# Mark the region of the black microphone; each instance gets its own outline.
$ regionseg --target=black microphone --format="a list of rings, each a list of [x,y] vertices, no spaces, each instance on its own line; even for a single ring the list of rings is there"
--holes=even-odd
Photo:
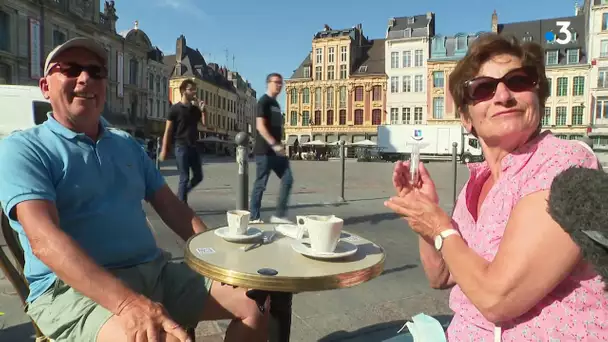
[[[582,251],[583,258],[591,264],[606,283],[606,288],[608,292],[608,174],[601,170],[575,167],[571,167],[555,177],[551,185],[548,203],[548,214],[567,232]]]

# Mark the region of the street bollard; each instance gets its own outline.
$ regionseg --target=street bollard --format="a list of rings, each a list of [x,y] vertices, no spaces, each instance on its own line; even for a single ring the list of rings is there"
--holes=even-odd
[[[160,160],[159,160],[161,148],[161,139],[159,136],[157,139],[156,137],[156,142],[155,147],[156,151],[155,152],[155,156],[156,168],[160,170]]]
[[[455,141],[452,145],[453,148],[452,153],[453,176],[453,203],[452,201],[453,206],[455,205],[457,197],[457,163],[458,147],[457,149],[458,143],[456,142]]]
[[[235,140],[237,145],[236,154],[236,161],[238,166],[237,185],[237,191],[236,210],[248,210],[248,157],[249,137],[246,132],[241,132],[236,135]]]
[[[344,140],[340,140],[339,142],[341,170],[341,188],[339,200],[341,202],[345,202],[345,157],[346,159],[345,150],[345,142]]]

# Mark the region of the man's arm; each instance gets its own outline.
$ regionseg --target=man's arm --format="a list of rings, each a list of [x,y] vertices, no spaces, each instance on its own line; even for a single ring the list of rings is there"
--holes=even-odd
[[[161,156],[160,160],[164,160],[167,155],[173,139],[173,126],[175,121],[177,117],[177,114],[173,106],[172,108],[171,106],[168,117],[166,121],[165,131],[163,135],[161,150]]]
[[[204,223],[195,213],[190,207],[178,199],[168,186],[165,184],[153,194],[149,201],[152,206],[166,225],[171,229],[185,241],[189,239],[194,234],[206,231],[207,227]]]
[[[117,278],[95,263],[78,245],[72,238],[59,228],[59,221],[57,209],[51,201],[43,200],[29,200],[17,204],[14,211],[16,218],[22,226],[31,246],[33,254],[52,270],[58,277],[68,285],[118,316],[124,306],[140,295],[130,289]]]

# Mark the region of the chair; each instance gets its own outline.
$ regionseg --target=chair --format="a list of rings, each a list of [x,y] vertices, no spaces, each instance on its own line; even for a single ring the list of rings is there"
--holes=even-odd
[[[29,290],[27,282],[23,274],[24,262],[24,253],[19,242],[17,233],[10,227],[9,221],[5,214],[0,210],[1,219],[0,226],[1,233],[6,241],[7,246],[15,261],[15,263],[11,262],[10,258],[6,254],[2,248],[0,248],[0,267],[10,282],[17,292],[24,306],[26,305],[26,299],[29,294]],[[32,324],[35,330],[36,342],[52,342],[52,340],[43,335],[36,323],[32,319]]]

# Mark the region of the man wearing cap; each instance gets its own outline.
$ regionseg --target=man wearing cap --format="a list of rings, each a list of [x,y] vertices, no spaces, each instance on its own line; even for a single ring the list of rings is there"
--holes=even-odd
[[[27,311],[47,337],[57,341],[189,341],[184,327],[193,327],[201,320],[233,319],[226,334],[226,341],[266,341],[267,318],[245,294],[245,290],[211,282],[182,264],[170,263],[166,254],[159,249],[148,226],[141,200],[148,201],[167,225],[185,240],[197,232],[206,231],[206,226],[189,207],[177,198],[165,183],[162,176],[137,142],[127,133],[106,127],[99,121],[106,98],[107,74],[107,55],[105,49],[91,39],[75,38],[55,48],[48,56],[44,66],[44,76],[39,83],[44,96],[50,100],[53,110],[44,124],[11,135],[0,142],[0,202],[19,238],[25,254],[25,274],[30,288]]]

